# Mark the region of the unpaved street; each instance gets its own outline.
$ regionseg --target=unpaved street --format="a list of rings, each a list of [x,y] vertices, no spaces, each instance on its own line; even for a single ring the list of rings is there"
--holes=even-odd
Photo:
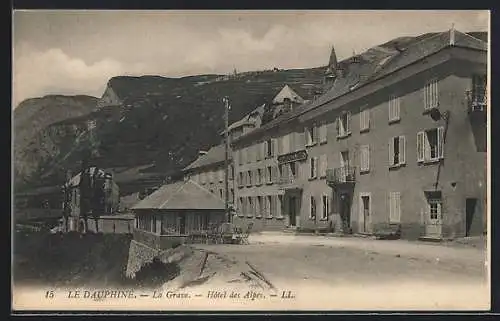
[[[413,304],[420,308],[425,299],[434,308],[444,307],[465,309],[472,308],[474,304],[488,301],[486,257],[484,250],[470,247],[458,247],[402,241],[386,241],[358,238],[341,238],[314,236],[270,235],[251,235],[249,245],[198,245],[198,247],[226,255],[238,261],[248,261],[258,269],[279,289],[292,289],[303,295],[307,292],[308,297],[318,295],[325,301],[324,291],[329,291],[327,296],[335,296],[332,291],[340,288],[363,301],[367,297],[374,302],[383,302],[388,307],[395,303],[396,299],[407,300],[406,305]],[[353,307],[362,308],[354,301],[342,303],[343,308],[354,303]]]

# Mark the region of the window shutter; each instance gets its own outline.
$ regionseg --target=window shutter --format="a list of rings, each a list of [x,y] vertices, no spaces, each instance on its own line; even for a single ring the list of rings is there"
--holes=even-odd
[[[324,154],[320,156],[320,164],[321,168],[320,173],[320,177],[324,177],[326,176],[327,162],[327,156],[328,155]]]
[[[262,158],[261,159],[262,151],[262,144],[261,144],[257,143],[259,144],[254,145],[255,157],[256,161],[260,161]]]
[[[423,162],[424,160],[424,137],[425,133],[423,132],[418,132],[417,135],[417,161],[419,162]]]
[[[394,119],[400,119],[400,97],[396,97],[395,99],[394,114]]]
[[[295,145],[295,149],[297,150],[301,150],[306,144],[305,140],[306,140],[305,136],[306,138],[305,132],[300,131],[295,133],[295,140],[296,138]]]
[[[263,144],[263,153],[264,157],[263,157],[264,159],[268,157],[268,149],[269,141],[264,141]]]
[[[346,134],[350,133],[351,129],[350,125],[351,119],[351,112],[349,112],[351,111],[347,112],[347,119],[346,123],[345,134]]]
[[[395,198],[394,203],[394,208],[395,212],[394,223],[400,223],[400,192],[395,192],[394,195]]]
[[[389,221],[392,222],[394,221],[394,210],[393,193],[391,192],[389,192],[389,208],[390,216]]]
[[[322,143],[326,143],[327,142],[328,130],[328,126],[327,124],[323,124],[321,128],[322,128],[321,141]]]
[[[444,158],[444,127],[439,127],[437,128],[438,132],[438,142],[437,146],[438,150],[438,156],[440,159]]]
[[[406,151],[405,136],[400,136],[399,139],[399,145],[400,153],[399,160],[400,164],[405,164],[406,162]]]
[[[394,153],[393,138],[390,138],[389,143],[389,149],[388,147],[389,153],[389,165],[392,166],[394,165]]]
[[[305,145],[307,146],[311,144],[312,142],[311,136],[309,130],[309,128],[307,127],[304,128],[305,141]]]
[[[276,147],[276,142],[277,144],[276,138],[272,138],[270,142],[271,144],[271,156],[274,156],[276,152],[277,148]]]
[[[429,104],[428,93],[428,85],[425,85],[423,90],[424,98],[424,109],[428,109]]]
[[[314,160],[315,165],[314,168],[314,176],[315,178],[318,177],[318,157],[315,157]]]
[[[336,126],[337,136],[340,136],[341,134],[341,121],[340,117],[337,117],[335,124],[336,122]]]
[[[318,126],[314,125],[312,129],[313,129],[313,138],[312,142],[313,144],[317,142],[318,140]]]
[[[359,115],[360,121],[360,130],[364,130],[365,128],[365,111],[361,111]]]

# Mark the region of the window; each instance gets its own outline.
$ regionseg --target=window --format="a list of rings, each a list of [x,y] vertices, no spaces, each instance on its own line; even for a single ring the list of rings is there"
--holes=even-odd
[[[229,176],[228,178],[229,180],[233,180],[234,178],[234,167],[235,166],[231,165],[229,167],[228,177]]]
[[[487,102],[487,79],[486,75],[474,75],[472,78],[472,106],[476,108],[481,106],[485,106]]]
[[[438,107],[439,103],[438,82],[434,79],[425,85],[424,90],[424,109],[427,110],[429,109]]]
[[[213,189],[212,189],[210,189],[210,193],[212,193],[213,195],[214,191]]]
[[[313,195],[312,197],[311,195],[310,200],[310,213],[309,218],[311,219],[315,219],[316,217],[316,201]]]
[[[262,176],[262,169],[257,169],[257,176],[256,180],[258,185],[261,185],[263,181]]]
[[[247,182],[247,186],[251,186],[252,184],[252,173],[249,169],[249,171],[247,171],[247,178],[248,178]]]
[[[442,127],[432,129],[428,130],[417,133],[417,162],[429,162],[436,161],[440,159],[444,158],[444,128]]]
[[[350,133],[350,125],[351,113],[349,112],[345,112],[337,118],[337,137],[345,137],[349,135]]]
[[[242,172],[240,172],[238,178],[239,179],[238,182],[238,186],[241,187],[244,185],[244,173]]]
[[[370,110],[366,109],[366,110],[360,112],[359,116],[360,118],[360,132],[364,132],[369,130],[370,126]]]
[[[389,197],[389,201],[390,223],[400,223],[401,210],[400,201],[400,193],[398,192],[390,192]]]
[[[317,177],[318,169],[318,158],[316,157],[312,157],[309,159],[310,167],[310,178],[313,179]]]
[[[267,170],[266,173],[266,180],[267,178],[266,182],[267,184],[271,184],[273,181],[273,171],[271,166],[268,166],[266,170]]]
[[[306,142],[306,146],[311,146],[317,143],[317,127],[313,125],[312,127],[307,127],[305,128]]]
[[[209,177],[209,181],[210,183],[214,183],[214,173],[215,172],[211,171],[208,173]]]
[[[200,176],[201,184],[206,184],[206,174],[207,173],[203,172],[199,174],[201,175]]]
[[[296,162],[292,162],[290,163],[289,163],[288,167],[292,176],[295,178],[299,177],[298,176],[298,163]]]
[[[270,158],[273,157],[273,141],[270,139],[264,143],[265,145],[265,154],[266,158]]]
[[[269,195],[265,197],[266,199],[266,217],[271,218],[272,218],[274,213],[275,213],[273,205],[273,197]]]
[[[252,197],[248,197],[248,203],[247,216],[249,217],[253,217],[253,213],[255,209],[254,206],[253,200]]]
[[[400,97],[392,96],[389,100],[389,123],[396,122],[400,120]]]
[[[327,163],[327,156],[328,155],[324,154],[320,156],[319,161],[319,174],[320,178],[322,178],[326,177]]]
[[[234,197],[235,199],[234,194],[234,189],[232,188],[231,187],[229,197],[229,201],[232,203],[234,203]]]
[[[322,210],[323,208],[321,219],[325,220],[328,218],[329,212],[329,198],[327,195],[323,195],[322,198]]]
[[[440,220],[442,216],[442,200],[438,198],[429,198],[428,201],[428,206],[429,216],[430,220]]]
[[[363,172],[368,172],[370,169],[370,152],[369,145],[362,145],[360,148],[360,171]]]
[[[283,218],[282,212],[283,196],[281,195],[275,195],[274,198],[274,208],[275,212],[274,212],[277,218]]]
[[[256,198],[255,215],[257,217],[262,217],[263,206],[262,202],[262,198],[261,196],[257,196]]]
[[[221,189],[219,189],[219,195],[221,199],[222,199],[224,195],[223,194],[223,190]]]
[[[398,137],[393,137],[389,142],[389,166],[400,166],[404,164],[405,164],[405,137],[403,136],[396,136]]]
[[[326,143],[327,141],[327,124],[324,124],[319,127],[319,143],[322,144]]]
[[[224,180],[225,172],[224,170],[219,170],[218,173],[219,175],[218,176],[219,182],[222,182]]]

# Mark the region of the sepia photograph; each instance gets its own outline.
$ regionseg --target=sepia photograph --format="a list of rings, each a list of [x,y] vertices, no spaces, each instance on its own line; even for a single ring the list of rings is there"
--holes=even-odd
[[[12,206],[11,299],[13,312],[46,311],[335,311],[484,311],[491,309],[490,240],[490,11],[484,10],[12,10]]]

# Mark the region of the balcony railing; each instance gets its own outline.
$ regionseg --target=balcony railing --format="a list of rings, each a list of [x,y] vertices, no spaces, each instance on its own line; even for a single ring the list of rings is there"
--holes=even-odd
[[[486,95],[478,94],[474,95],[470,92],[467,92],[468,108],[469,113],[476,112],[481,112],[486,111],[487,103],[487,97]]]
[[[158,250],[162,250],[166,249],[171,248],[174,243],[183,243],[187,237],[186,235],[160,235],[150,232],[143,230],[138,229],[134,229],[133,234],[133,239],[138,242],[148,246],[149,247]]]
[[[326,173],[326,180],[328,185],[354,184],[356,177],[356,167],[344,166],[346,167],[341,167],[332,169],[328,169]]]

